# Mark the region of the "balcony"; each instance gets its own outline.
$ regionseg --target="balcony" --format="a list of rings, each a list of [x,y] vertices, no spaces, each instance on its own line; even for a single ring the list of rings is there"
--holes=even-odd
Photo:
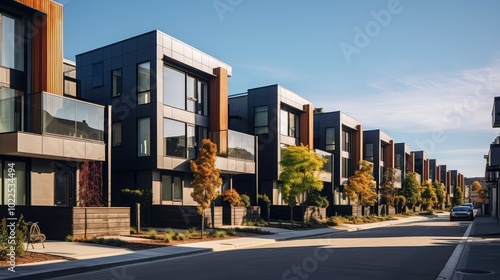
[[[46,92],[33,94],[26,96],[21,92],[11,89],[1,87],[0,92],[0,141],[2,145],[0,149],[0,154],[62,160],[104,160],[105,155],[104,132],[104,107],[82,101],[51,94]]]
[[[323,158],[327,160],[326,161],[323,167],[323,170],[320,175],[320,179],[324,182],[332,182],[333,159],[333,157],[331,153],[322,150],[316,149],[314,149],[314,152]]]
[[[227,158],[233,158],[246,160],[255,161],[255,136],[235,131],[228,130],[228,141]]]

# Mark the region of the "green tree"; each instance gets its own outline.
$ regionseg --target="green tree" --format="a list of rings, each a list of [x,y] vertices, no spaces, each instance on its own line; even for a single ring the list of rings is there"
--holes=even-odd
[[[403,185],[400,191],[403,196],[405,196],[406,200],[406,205],[413,209],[413,207],[419,203],[421,199],[420,193],[420,189],[421,187],[414,173],[407,173],[404,180]]]
[[[441,209],[444,202],[445,202],[446,196],[445,191],[443,186],[440,182],[436,181],[435,180],[432,184],[436,194],[437,201],[435,205],[437,209],[438,208]]]
[[[397,203],[398,195],[397,190],[395,187],[396,180],[394,168],[388,168],[384,173],[384,175],[382,181],[380,185],[381,189],[380,190],[383,203],[389,206],[395,206]]]
[[[365,207],[372,206],[376,203],[377,200],[376,185],[374,181],[374,177],[371,175],[373,171],[373,165],[370,161],[361,160],[359,163],[360,169],[355,171],[355,174],[349,178],[348,183],[345,187],[345,192],[349,197],[356,205]]]
[[[481,183],[479,181],[475,180],[472,184],[472,189],[476,194],[476,202],[480,203],[484,203],[486,196],[486,194],[483,188]]]
[[[464,203],[463,196],[464,195],[460,187],[456,186],[454,189],[453,204],[454,206],[458,205],[462,205]]]
[[[438,200],[437,197],[435,190],[433,186],[430,182],[426,181],[422,186],[422,191],[421,196],[423,209],[426,210],[433,208],[436,204]]]
[[[202,217],[201,239],[203,239],[204,226],[205,220],[205,210],[209,207],[211,202],[218,196],[217,188],[221,186],[222,180],[220,177],[220,170],[216,168],[216,163],[217,145],[212,142],[208,139],[203,139],[201,147],[199,151],[197,159],[190,161],[190,166],[193,173],[194,179],[191,183],[193,190],[191,194],[194,201],[198,203],[197,211]]]
[[[282,196],[284,200],[291,208],[291,220],[293,223],[293,208],[297,203],[297,196],[305,192],[309,192],[314,190],[321,191],[323,187],[323,183],[319,178],[320,173],[326,160],[307,147],[301,144],[300,146],[288,146],[282,153],[282,157],[280,163],[282,171],[279,177],[282,183]]]

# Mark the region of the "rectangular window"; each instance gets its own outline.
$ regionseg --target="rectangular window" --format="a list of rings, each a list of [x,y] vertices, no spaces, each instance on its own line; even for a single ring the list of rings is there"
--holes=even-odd
[[[326,128],[325,133],[325,141],[326,147],[324,148],[328,151],[332,151],[335,150],[335,128]]]
[[[146,104],[150,103],[150,62],[143,62],[145,63],[138,64],[137,67],[137,102],[140,106],[142,104]]]
[[[207,83],[199,81],[197,83],[197,113],[201,115],[208,116],[208,87]]]
[[[399,154],[395,154],[395,160],[394,167],[397,169],[401,169],[401,154],[397,153]]]
[[[195,142],[196,138],[195,127],[190,125],[187,125],[186,128],[186,133],[187,137],[186,141],[187,145],[187,158],[190,159],[195,159],[196,157],[196,146],[195,148],[196,140]]]
[[[150,118],[148,117],[146,118],[142,118],[138,119],[138,155],[139,157],[148,156],[150,155]]]
[[[101,63],[97,63],[92,65],[92,84],[93,88],[100,87],[103,85],[103,64]]]
[[[23,123],[23,92],[4,87],[0,87],[0,133],[6,132],[21,131]]]
[[[18,161],[4,161],[3,166],[3,204],[6,205],[12,204],[17,205],[26,205],[26,197],[27,193],[26,188],[26,163]]]
[[[368,161],[372,162],[374,161],[373,144],[374,143],[367,143],[365,146],[365,155],[364,159]]]
[[[181,157],[186,158],[186,127],[185,123],[168,119],[164,119],[164,142],[166,154],[168,156]]]
[[[121,96],[122,92],[122,70],[121,68],[112,71],[112,97],[114,97]]]
[[[342,178],[349,178],[351,173],[350,166],[350,159],[348,158],[344,158],[343,156],[342,161]]]
[[[164,81],[163,85],[164,91],[164,104],[178,108],[185,109],[185,97],[186,87],[185,74],[182,72],[167,66],[164,66]]]
[[[386,146],[384,145],[382,145],[380,149],[380,153],[381,153],[379,156],[382,162],[386,162]]]
[[[122,144],[122,122],[117,122],[112,124],[112,146],[114,147],[123,145]]]
[[[284,110],[281,110],[280,114],[280,131],[281,135],[288,135],[288,121],[289,123],[288,116],[288,112]]]
[[[169,201],[182,200],[182,178],[177,176],[163,175],[162,176],[162,200],[165,201]]]
[[[280,126],[280,133],[283,135],[289,136],[291,137],[298,138],[298,119],[299,121],[298,115],[297,115],[293,113],[282,109],[281,111]]]
[[[197,97],[196,87],[197,83],[196,79],[190,76],[187,76],[186,85],[186,108],[188,111],[195,112],[195,111],[197,104],[197,100],[196,95]]]
[[[268,131],[268,107],[266,106],[261,106],[259,107],[255,107],[255,112],[254,116],[255,122],[255,134],[260,134],[267,133]]]
[[[208,139],[208,129],[205,127],[198,126],[197,128],[197,132],[195,145],[195,149],[199,149],[199,147],[201,147],[202,140],[204,139]]]
[[[5,67],[21,71],[24,71],[24,49],[25,41],[24,26],[21,19],[14,18],[6,15],[1,15],[1,65]]]
[[[342,131],[343,135],[343,151],[350,152],[351,152],[351,133],[347,131],[344,130]]]

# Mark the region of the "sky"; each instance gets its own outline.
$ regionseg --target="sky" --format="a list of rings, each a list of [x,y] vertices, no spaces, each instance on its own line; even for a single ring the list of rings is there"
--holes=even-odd
[[[75,55],[156,29],[176,38],[232,66],[233,74],[229,81],[229,94],[243,93],[248,89],[273,84],[279,84],[304,97],[326,112],[340,110],[362,123],[365,129],[380,129],[392,137],[396,143],[404,142],[414,151],[422,150],[450,170],[457,170],[466,177],[484,177],[485,159],[490,144],[500,131],[491,127],[491,114],[494,97],[500,93],[500,1],[428,0],[336,0],[140,0],[58,0],[64,7],[64,54],[66,59],[75,60]]]

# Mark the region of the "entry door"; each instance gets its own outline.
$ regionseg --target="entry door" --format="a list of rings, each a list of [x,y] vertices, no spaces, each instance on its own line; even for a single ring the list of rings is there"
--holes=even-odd
[[[55,187],[54,191],[55,197],[55,206],[75,206],[76,174],[75,168],[66,164],[60,163],[55,163]]]

